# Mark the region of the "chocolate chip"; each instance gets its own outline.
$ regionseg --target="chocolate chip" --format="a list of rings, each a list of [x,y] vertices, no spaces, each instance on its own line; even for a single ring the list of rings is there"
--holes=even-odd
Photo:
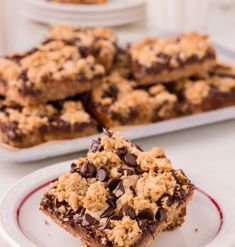
[[[98,168],[96,175],[96,179],[102,182],[107,180],[109,176],[108,170],[104,167],[99,169]]]
[[[159,208],[155,216],[155,218],[156,220],[161,222],[162,221],[166,220],[167,217],[166,210],[162,208]]]
[[[113,215],[115,211],[114,212],[114,208],[110,207],[108,207],[101,215],[100,217],[102,218],[106,218],[112,216]]]
[[[158,226],[159,222],[153,222],[149,225],[148,226],[148,230],[150,234],[151,234],[153,239],[155,238],[155,234],[157,226]]]
[[[101,97],[104,98],[111,98],[113,102],[116,101],[118,95],[118,91],[119,91],[117,86],[114,84],[110,84],[109,86],[104,92]]]
[[[84,177],[86,178],[93,177],[95,176],[96,170],[95,166],[91,163],[93,162],[87,161],[81,166],[80,170],[80,174]]]
[[[84,214],[85,212],[85,208],[81,207],[77,210],[77,212],[74,216],[73,214],[73,219],[75,222],[75,223],[81,220],[81,218]]]
[[[111,191],[116,188],[119,183],[121,180],[120,178],[114,178],[110,179],[108,183],[108,187],[110,190]]]
[[[110,207],[115,208],[116,208],[116,198],[112,197],[114,198],[111,198],[107,199],[107,203],[108,203]]]
[[[109,221],[113,220],[117,221],[122,220],[122,216],[118,215],[113,215],[107,220],[106,224],[99,228],[103,230],[106,229],[110,229],[111,227],[111,222]]]
[[[122,216],[120,215],[114,215],[110,217],[109,220],[109,221],[114,220],[118,220],[116,221],[121,220],[122,220]]]
[[[150,220],[148,221],[153,221],[154,219],[154,214],[152,210],[148,208],[146,208],[139,212],[138,217],[140,220],[145,219]]]
[[[117,153],[117,154],[121,159],[126,155],[127,151],[126,147],[120,147],[122,148],[118,148]]]
[[[145,219],[141,219],[140,221],[139,219],[139,226],[141,230],[142,228],[142,230],[147,228],[147,227],[149,224],[149,220]]]
[[[185,201],[186,203],[186,196],[187,198],[186,194],[183,189],[180,188],[180,189],[175,190],[174,194],[173,198],[174,196],[174,200],[175,200],[180,204],[184,203]]]
[[[71,165],[71,168],[70,172],[73,173],[78,171],[78,168],[76,163],[74,161]]]
[[[104,128],[103,129],[103,133],[109,137],[112,137],[113,134],[114,133]]]
[[[77,213],[79,216],[83,216],[85,212],[85,208],[81,207],[80,207],[77,212]]]
[[[137,157],[135,154],[128,153],[124,156],[124,160],[126,164],[132,167],[136,167],[137,165],[137,161],[136,163]]]
[[[123,195],[125,191],[124,188],[123,183],[124,182],[120,181],[116,188],[111,192],[117,197],[119,197]]]
[[[140,166],[136,166],[135,169],[136,174],[139,175],[144,173],[144,172],[141,168]]]
[[[168,195],[167,206],[170,207],[172,206],[174,202],[174,198],[170,195]]]
[[[120,211],[120,215],[124,216],[128,216],[132,219],[135,219],[136,216],[135,211],[131,206],[127,205],[126,205],[122,207]]]
[[[98,151],[102,151],[103,147],[101,145],[101,139],[99,136],[99,138],[92,140],[91,147],[90,145],[89,152],[90,152],[94,153]]]
[[[85,214],[82,220],[82,226],[89,226],[93,225],[98,224],[98,222],[95,218],[88,214]]]

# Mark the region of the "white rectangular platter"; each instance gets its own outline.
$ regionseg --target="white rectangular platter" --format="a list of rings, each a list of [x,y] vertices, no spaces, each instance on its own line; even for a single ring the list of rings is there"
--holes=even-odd
[[[204,125],[223,121],[233,119],[235,119],[235,106],[229,107],[199,114],[190,116],[182,117],[175,119],[145,125],[124,127],[119,130],[121,132],[129,138],[132,139],[138,139],[175,131]],[[76,152],[85,150],[89,147],[91,140],[97,137],[99,135],[94,135],[78,139],[57,141],[50,142],[36,146],[31,148],[23,149],[14,149],[9,147],[5,145],[0,145],[0,161],[19,163],[29,162],[62,155]],[[214,44],[218,54],[221,59],[231,62],[235,64],[235,53],[216,44]]]

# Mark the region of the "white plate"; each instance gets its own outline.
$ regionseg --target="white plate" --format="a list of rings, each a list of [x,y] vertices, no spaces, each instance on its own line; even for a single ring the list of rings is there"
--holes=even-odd
[[[72,161],[68,161],[39,170],[24,178],[12,187],[2,198],[0,205],[0,232],[4,239],[13,247],[49,247],[53,246],[62,247],[66,246],[73,247],[81,247],[81,242],[71,236],[52,222],[38,210],[39,204],[43,194],[47,187],[49,182],[68,170]],[[174,241],[174,247],[200,247],[204,246],[213,247],[231,247],[235,242],[234,232],[235,230],[235,203],[234,198],[219,189],[219,185],[218,188],[214,189],[213,198],[203,191],[197,190],[192,202],[189,206],[185,224],[180,228],[171,232],[166,232],[160,235],[157,242],[150,246],[165,247],[171,246]],[[46,219],[50,224],[45,224]]]
[[[103,4],[95,5],[96,4],[91,5],[79,4],[72,4],[56,3],[50,2],[46,0],[23,0],[26,2],[36,6],[39,8],[45,9],[49,9],[55,11],[77,12],[81,12],[88,13],[95,12],[95,13],[99,12],[104,13],[112,11],[116,12],[118,11],[122,11],[126,9],[129,9],[145,5],[147,1],[143,0],[108,0],[107,3]]]
[[[103,26],[117,26],[127,24],[138,21],[145,16],[146,12],[146,2],[143,0],[110,0],[107,4],[97,5],[92,5],[68,4],[55,3],[49,2],[45,0],[23,0],[21,7],[22,13],[25,17],[35,21],[47,24],[57,23],[62,24],[71,24],[88,27]]]
[[[137,126],[127,127],[126,128],[122,127],[119,131],[127,137],[132,140],[170,132],[189,128],[222,121],[235,118],[235,106],[227,108],[185,117],[175,119],[151,124]],[[0,160],[5,161],[11,162],[20,163],[38,160],[42,159],[66,154],[81,151],[89,148],[91,141],[95,138],[101,134],[97,134],[99,135],[94,135],[77,139],[69,140],[55,141],[49,142],[29,148],[23,149],[14,149],[4,145],[0,146]]]
[[[136,8],[126,11],[102,14],[87,14],[75,13],[55,12],[48,10],[41,10],[34,6],[25,6],[21,11],[24,17],[37,22],[48,24],[69,24],[78,25],[83,27],[112,26],[117,26],[130,23],[135,22],[139,20],[144,17],[146,12],[144,8]]]

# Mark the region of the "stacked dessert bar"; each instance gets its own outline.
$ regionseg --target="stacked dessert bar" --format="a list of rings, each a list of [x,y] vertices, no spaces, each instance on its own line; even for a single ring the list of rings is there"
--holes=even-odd
[[[176,38],[146,38],[123,47],[118,44],[117,37],[111,29],[105,28],[86,29],[70,26],[54,26],[49,28],[48,37],[40,46],[26,52],[10,54],[0,59],[0,93],[1,97],[0,118],[0,137],[3,143],[16,147],[29,147],[46,141],[85,136],[95,133],[104,127],[111,128],[129,125],[146,124],[211,110],[228,106],[235,105],[235,69],[231,65],[219,63],[214,49],[207,36],[192,32],[183,34]]]
[[[116,52],[116,38],[112,30],[99,28],[92,30],[88,30],[72,27],[56,26],[51,28],[48,39],[39,46],[26,52],[20,53],[13,53],[7,56],[0,58],[0,93],[1,97],[0,116],[0,137],[3,143],[6,143],[14,147],[29,147],[46,141],[79,137],[93,134],[97,132],[97,123],[85,109],[79,97],[75,99],[73,97],[92,90],[92,89],[101,84],[102,80],[112,65]]]
[[[156,147],[145,153],[140,147],[116,132],[105,131],[105,136],[94,140],[86,157],[79,158],[76,162],[72,163],[70,171],[63,175],[50,185],[49,189],[44,195],[40,205],[40,210],[47,215],[56,223],[74,236],[80,238],[85,246],[90,247],[142,247],[150,245],[154,240],[157,235],[166,230],[171,230],[182,225],[186,214],[186,208],[193,195],[194,187],[182,170],[175,170],[169,160],[165,155],[162,149]]]

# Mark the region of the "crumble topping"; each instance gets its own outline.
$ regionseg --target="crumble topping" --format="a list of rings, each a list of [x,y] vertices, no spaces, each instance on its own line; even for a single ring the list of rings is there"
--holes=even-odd
[[[82,201],[84,198],[88,189],[88,184],[86,180],[87,179],[82,178],[78,173],[74,173],[72,174],[68,173],[63,176],[60,177],[59,180],[51,184],[48,194],[51,195],[55,196],[57,201],[61,202],[66,201],[71,207],[76,212],[80,205],[81,207],[82,205]]]
[[[42,46],[32,54],[20,60],[20,62],[22,69],[26,70],[26,78],[34,83],[39,88],[49,81],[53,81],[54,80],[58,81],[71,80],[78,80],[80,75],[80,80],[84,78],[89,80],[98,75],[103,75],[105,72],[103,66],[95,63],[94,57],[90,56],[85,58],[81,58],[80,54],[77,48],[71,45],[67,45],[61,41],[52,41]]]
[[[149,68],[153,66],[154,63],[165,64],[169,60],[169,64],[173,67],[178,67],[180,64],[178,60],[179,59],[182,61],[187,61],[187,59],[195,55],[201,60],[207,53],[215,53],[208,39],[208,36],[204,35],[200,35],[197,33],[193,32],[191,33],[187,33],[183,34],[176,39],[172,38],[161,39],[153,38],[146,38],[138,42],[131,45],[130,52],[133,61],[138,61],[142,65]]]
[[[185,86],[185,97],[189,100],[194,104],[200,104],[204,98],[208,96],[210,89],[210,87],[208,83],[204,83],[206,82],[202,80],[196,82],[188,81]]]
[[[97,167],[104,166],[108,167],[111,166],[119,166],[119,165],[121,162],[120,158],[114,153],[109,151],[103,151],[101,152],[89,153],[87,156],[90,161]]]
[[[162,196],[164,193],[173,194],[176,185],[176,181],[172,178],[172,175],[165,174],[160,174],[157,176],[150,173],[149,174],[145,173],[144,173],[142,178],[138,180],[136,188],[139,195],[144,195],[144,197],[149,198],[153,201],[155,202],[159,200]]]
[[[140,153],[137,159],[137,164],[140,165],[141,169],[144,171],[156,171],[159,169],[167,170],[171,170],[172,168],[171,162],[166,158],[156,158],[156,153],[154,152],[158,151],[157,149],[149,152],[144,152]]]
[[[98,181],[90,185],[90,186],[87,191],[84,199],[83,200],[84,207],[89,210],[94,211],[98,211],[102,210],[105,206],[106,205],[107,191],[105,187],[104,188],[104,184]]]
[[[80,27],[79,27],[67,25],[51,25],[49,29],[49,38],[57,40],[73,41],[79,42],[83,45],[87,46],[91,46],[95,40],[104,39],[108,40],[114,43],[118,40],[112,29],[108,28],[104,28],[84,29]]]
[[[2,107],[0,111],[0,123],[4,124],[7,128],[7,126],[15,125],[15,130],[19,130],[22,134],[26,135],[38,130],[45,126],[49,127],[50,126],[54,126],[58,124],[62,120],[72,126],[75,124],[86,123],[91,123],[92,120],[89,114],[85,112],[81,102],[77,101],[63,101],[61,109],[57,109],[53,104],[49,104],[34,106],[16,107],[7,103],[5,100],[1,102]]]
[[[0,82],[2,78],[5,81],[13,80],[17,79],[21,72],[21,69],[18,64],[10,60],[4,58],[0,58]]]
[[[98,106],[104,107],[108,107],[108,114],[110,114],[113,121],[125,122],[138,120],[142,123],[149,122],[157,120],[157,115],[159,120],[162,119],[166,119],[174,115],[175,109],[175,105],[177,104],[178,100],[176,95],[172,94],[167,90],[165,86],[161,85],[153,86],[147,89],[140,89],[136,88],[136,82],[122,78],[119,74],[115,73],[106,78],[104,82],[100,87],[93,90],[92,93],[92,101]]]
[[[225,78],[213,77],[215,78],[211,78],[210,83],[214,86],[220,91],[224,93],[226,93],[230,91],[235,89],[235,79],[231,78],[227,77],[229,78]]]
[[[65,121],[69,122],[72,124],[78,123],[81,122],[90,122],[91,120],[89,114],[85,112],[83,107],[81,103],[81,102],[70,101],[66,101],[63,105],[63,108],[61,118],[62,119]]]
[[[105,232],[109,240],[113,242],[118,246],[124,247],[128,247],[138,239],[138,235],[139,235],[141,231],[136,221],[129,218],[129,217],[125,217],[120,221],[111,220],[111,224],[112,228],[111,230],[105,230]]]
[[[112,69],[113,64],[116,54],[116,43],[117,39],[112,29],[106,28],[84,29],[79,28],[71,26],[59,26],[58,25],[50,27],[49,37],[50,39],[61,40],[65,41],[73,46],[78,48],[81,52],[83,56],[94,55],[98,63],[102,64],[108,70]]]

